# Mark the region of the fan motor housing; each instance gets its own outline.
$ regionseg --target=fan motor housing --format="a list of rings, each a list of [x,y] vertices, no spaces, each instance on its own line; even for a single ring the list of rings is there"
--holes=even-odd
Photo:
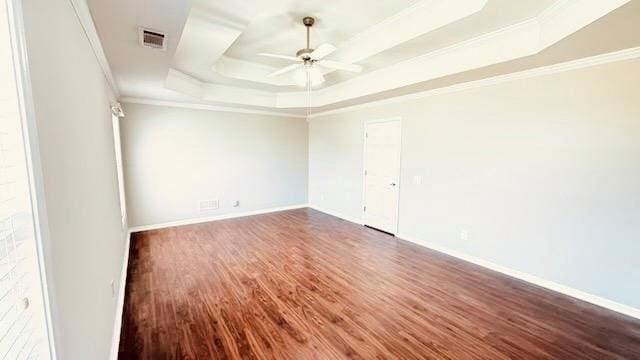
[[[300,58],[305,59],[310,58],[310,54],[315,50],[313,49],[308,48],[304,48],[302,49],[301,49],[296,52],[296,56]]]

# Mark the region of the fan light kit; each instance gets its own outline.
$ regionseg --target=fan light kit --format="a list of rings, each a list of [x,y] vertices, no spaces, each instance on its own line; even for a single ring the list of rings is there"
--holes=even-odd
[[[341,70],[358,73],[362,71],[362,67],[358,65],[323,59],[338,49],[330,44],[322,44],[316,49],[310,48],[310,30],[316,20],[312,17],[305,17],[302,22],[306,28],[306,47],[297,51],[296,56],[292,56],[263,53],[257,55],[262,56],[288,60],[296,62],[268,75],[269,77],[278,76],[292,71],[296,71],[293,75],[295,83],[308,88],[322,84],[325,80],[324,76],[319,67],[337,70]]]

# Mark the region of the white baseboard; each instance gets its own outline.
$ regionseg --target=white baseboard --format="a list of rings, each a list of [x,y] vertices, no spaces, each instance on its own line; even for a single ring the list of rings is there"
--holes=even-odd
[[[401,234],[397,234],[397,237],[431,249],[454,257],[501,273],[551,290],[571,297],[579,299],[622,314],[635,318],[640,319],[640,309],[638,309],[622,304],[591,294],[529,274],[500,265],[466,254],[435,244],[421,240],[409,235]]]
[[[397,237],[411,242],[454,257],[486,268],[554,291],[634,318],[640,319],[640,309],[638,309],[547,280],[519,271],[506,267],[472,256],[435,244],[421,240],[409,235],[397,234]],[[325,209],[316,205],[306,205],[301,205],[273,208],[248,212],[223,215],[214,217],[191,219],[173,222],[131,228],[127,240],[119,292],[110,360],[117,360],[124,301],[124,297],[129,253],[130,236],[133,232],[177,226],[233,218],[281,211],[308,207],[316,210],[357,224],[362,225],[362,220],[343,215],[335,211]]]
[[[308,207],[313,209],[333,216],[361,225],[363,225],[363,223],[362,219],[359,219],[343,215],[344,214],[335,211],[320,207],[320,206],[309,204]]]
[[[162,223],[130,227],[128,232],[133,233],[143,231],[159,229],[171,227],[195,224],[220,220],[243,217],[282,211],[308,207],[307,203],[306,204],[295,205],[264,209],[244,212],[232,213],[207,217],[187,219]]]
[[[272,208],[246,212],[229,214],[203,218],[189,219],[178,221],[149,225],[134,227],[129,228],[126,239],[125,245],[124,254],[117,300],[112,339],[112,343],[109,360],[117,360],[118,356],[120,336],[121,332],[127,276],[131,234],[135,232],[176,226],[200,223],[226,219],[242,217],[275,212],[303,208],[308,207],[307,203],[302,205],[298,205]]]
[[[119,287],[117,298],[116,309],[113,331],[112,345],[109,360],[117,360],[118,356],[120,335],[121,333],[122,320],[124,304],[126,281],[127,277],[129,254],[130,246],[131,232],[129,231],[125,242],[124,257],[121,272]]]
[[[640,310],[630,306],[622,304],[567,286],[543,279],[533,275],[516,270],[500,265],[466,254],[429,242],[421,240],[415,237],[409,235],[398,233],[396,237],[416,244],[451,256],[524,281],[595,305],[629,316],[640,320]],[[308,205],[311,208],[339,218],[361,225],[363,224],[362,220],[356,219],[351,217],[345,216],[340,213],[322,208],[315,205]]]

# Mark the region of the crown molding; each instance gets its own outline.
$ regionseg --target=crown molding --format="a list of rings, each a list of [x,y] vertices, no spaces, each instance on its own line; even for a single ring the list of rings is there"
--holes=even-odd
[[[282,112],[257,110],[221,106],[193,103],[142,98],[130,97],[122,97],[119,101],[123,103],[162,106],[170,107],[212,111],[219,112],[226,112],[248,114],[262,115],[306,119],[307,117],[303,115],[291,114]]]
[[[522,71],[454,85],[425,91],[351,106],[311,114],[308,119],[347,112],[355,110],[390,104],[433,96],[452,93],[524,79],[548,75],[600,65],[616,62],[640,58],[640,47],[636,47],[618,51],[570,61],[536,68]]]
[[[387,66],[313,92],[312,99],[303,91],[279,92],[270,92],[231,86],[224,86],[197,81],[188,81],[169,74],[166,82],[176,86],[168,88],[206,101],[212,101],[242,105],[252,105],[278,109],[291,108],[318,108],[434,79],[536,54],[630,1],[631,0],[603,0],[595,2],[587,2],[579,0],[559,0],[534,17],[480,36]],[[405,28],[403,34],[409,36],[413,30]],[[451,12],[456,9],[454,5],[449,4]],[[466,7],[478,0],[469,0]],[[390,22],[394,24],[398,20],[392,17]],[[389,41],[399,40],[390,35]],[[482,2],[476,2],[477,7],[481,6]]]
[[[243,106],[256,106],[270,108],[278,108],[277,103],[277,93],[253,89],[246,89],[232,86],[203,82],[181,71],[170,67],[165,82],[165,88],[171,90],[187,95],[200,100],[221,102],[231,104],[237,104]]]
[[[79,0],[69,0],[72,7],[80,23],[94,53],[98,63],[101,68],[106,79],[116,99],[120,97],[120,91],[114,77],[110,66],[107,59],[94,22],[89,9],[85,1]]]
[[[334,59],[347,62],[358,62],[413,39],[421,35],[426,34],[479,12],[486,6],[489,0],[462,0],[458,1],[442,0],[422,0],[364,30],[349,39],[332,55]]]
[[[401,11],[352,36],[344,42],[336,52],[332,54],[332,59],[349,63],[356,63],[405,42],[481,11],[486,5],[489,0],[461,0],[453,2],[446,0],[421,0]],[[291,74],[271,78],[267,75],[278,69],[254,62],[231,58],[221,55],[210,68],[222,76],[276,86],[295,86],[296,84]],[[336,70],[321,68],[320,70],[325,74],[331,73]],[[188,41],[188,37],[193,35],[186,33],[181,41]]]
[[[365,74],[320,90],[314,93],[313,107],[325,106],[355,98],[369,95],[470,70],[535,54],[538,50],[539,27],[536,19],[531,19],[442,48]],[[283,107],[295,107],[296,101],[293,93],[289,93],[277,104]]]
[[[630,1],[628,0],[605,0],[594,2],[588,2],[577,0],[561,0],[549,9],[535,17],[495,31],[377,70],[318,91],[314,96],[314,107],[324,106],[401,87],[479,68],[536,54]],[[279,102],[278,106],[290,108],[295,107],[296,101],[282,97],[286,101]]]

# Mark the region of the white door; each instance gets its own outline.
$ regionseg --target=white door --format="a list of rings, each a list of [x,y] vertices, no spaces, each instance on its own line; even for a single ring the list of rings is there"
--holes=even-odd
[[[365,174],[364,187],[365,191],[364,200],[364,221],[365,225],[394,234],[397,230],[400,168],[401,134],[401,123],[399,119],[371,122],[366,124],[365,133]]]

